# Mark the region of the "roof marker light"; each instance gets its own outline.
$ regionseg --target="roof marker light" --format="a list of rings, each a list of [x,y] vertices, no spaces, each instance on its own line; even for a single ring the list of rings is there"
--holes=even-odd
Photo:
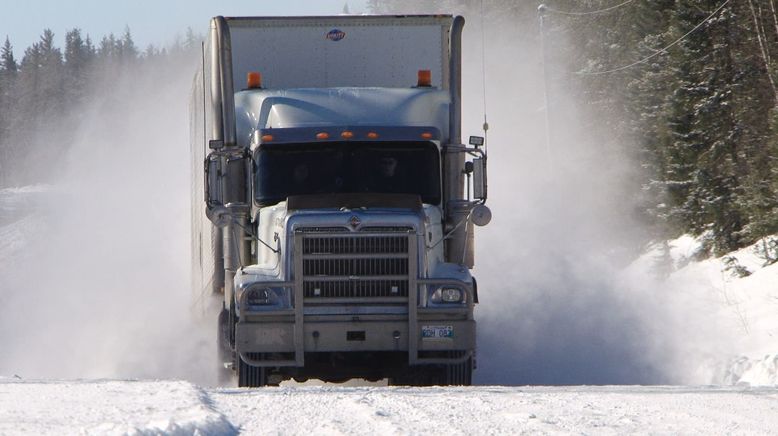
[[[368,132],[367,134],[367,138],[372,139],[377,139],[379,137],[378,133],[374,132]]]
[[[433,138],[433,134],[429,132],[425,132],[420,135],[422,137],[420,138],[426,139],[428,140]]]
[[[321,132],[316,134],[316,139],[323,140],[329,139],[329,134],[326,132]]]
[[[273,139],[273,135],[267,134],[261,136],[261,141],[264,142],[272,142],[274,138]]]
[[[351,139],[354,137],[354,133],[350,131],[344,131],[341,133],[341,137],[344,139]]]
[[[247,89],[257,89],[262,88],[262,77],[260,72],[251,71],[247,73]]]
[[[418,74],[417,87],[431,87],[431,70],[418,70]]]

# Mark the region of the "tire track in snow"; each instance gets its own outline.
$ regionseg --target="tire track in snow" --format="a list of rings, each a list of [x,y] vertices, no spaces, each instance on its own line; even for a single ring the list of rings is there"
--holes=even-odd
[[[215,407],[246,434],[310,434],[341,435],[364,434],[435,434],[458,435],[481,434],[547,434],[570,433],[619,434],[632,433],[689,434],[768,434],[778,427],[778,390],[774,389],[615,386],[591,387],[547,387],[389,388],[346,388],[342,387],[239,389],[210,391]]]
[[[371,397],[371,389],[315,387],[295,388],[283,388],[243,389],[232,389],[212,391],[211,397],[217,410],[224,415],[242,432],[249,434],[311,434],[321,435],[393,434],[406,433],[403,429],[386,420],[385,413],[374,406]]]

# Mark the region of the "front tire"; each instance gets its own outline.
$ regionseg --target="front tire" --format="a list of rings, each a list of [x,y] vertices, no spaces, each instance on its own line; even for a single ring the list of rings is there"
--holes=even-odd
[[[473,360],[470,358],[460,364],[450,365],[446,365],[445,385],[450,386],[470,386],[472,382]]]
[[[257,367],[247,364],[238,354],[237,358],[238,364],[238,387],[263,387],[267,385],[267,379],[266,368],[262,367]]]
[[[391,386],[470,386],[472,382],[473,360],[470,358],[461,363],[450,365],[426,365],[413,367],[406,373],[401,376],[389,378],[388,383]]]
[[[217,327],[217,375],[219,384],[223,385],[232,384],[233,372],[227,365],[234,362],[231,337],[231,318],[228,310],[223,309],[218,316]]]

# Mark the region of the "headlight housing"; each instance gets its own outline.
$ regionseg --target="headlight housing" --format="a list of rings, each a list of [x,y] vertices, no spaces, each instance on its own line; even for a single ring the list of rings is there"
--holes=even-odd
[[[255,306],[272,305],[276,304],[277,296],[271,288],[251,288],[246,291],[246,295],[245,299],[246,305],[251,306]]]
[[[450,286],[441,286],[434,289],[430,295],[430,301],[434,304],[462,304],[466,303],[466,292],[462,289]]]
[[[291,298],[290,293],[287,288],[270,286],[266,284],[254,284],[249,285],[244,288],[239,288],[236,297],[239,308],[243,308],[251,311],[274,310],[289,308],[291,307]]]

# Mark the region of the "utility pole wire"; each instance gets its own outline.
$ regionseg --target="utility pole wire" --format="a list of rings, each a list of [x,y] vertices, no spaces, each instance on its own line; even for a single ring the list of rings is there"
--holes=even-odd
[[[593,72],[577,72],[573,74],[584,76],[599,75],[608,74],[621,71],[626,70],[637,65],[642,64],[651,59],[665,52],[665,51],[681,42],[709,21],[728,4],[732,0],[726,0],[704,20],[698,24],[688,32],[668,45],[657,51],[653,54],[627,65],[609,70]]]
[[[773,92],[774,97],[778,102],[778,90],[776,89],[776,85],[770,71],[771,61],[770,63],[769,51],[765,48],[766,34],[764,36],[760,30],[760,21],[757,17],[757,15],[753,5],[752,0],[748,0],[748,4],[750,8],[760,49],[762,53],[762,59],[764,63],[769,81]],[[760,17],[761,19],[761,12]]]
[[[759,20],[760,28],[762,36],[764,42],[767,43],[768,39],[766,31],[766,27],[764,23],[763,17],[762,4],[757,2]],[[768,65],[771,65],[772,63],[769,47],[766,50],[767,59],[768,61]]]
[[[628,0],[617,5],[602,9],[593,11],[582,12],[564,11],[546,7],[546,11],[562,15],[577,16],[582,16],[595,15],[609,12],[631,3],[635,0]]]
[[[778,17],[776,13],[776,9],[773,0],[770,0],[770,4],[772,12],[773,19],[776,31],[777,36],[778,34]]]
[[[548,162],[549,175],[553,173],[552,136],[550,97],[550,91],[548,73],[548,64],[546,42],[546,15],[547,7],[542,3],[538,8],[539,23],[540,31],[540,44],[542,59],[544,90],[545,116],[545,128],[546,150]]]
[[[489,126],[487,118],[487,104],[486,77],[485,58],[486,54],[485,47],[485,30],[484,7],[483,0],[481,0],[480,5],[481,34],[482,56],[482,85],[483,99],[484,121],[482,128],[484,132],[484,151],[488,146],[488,134]]]

